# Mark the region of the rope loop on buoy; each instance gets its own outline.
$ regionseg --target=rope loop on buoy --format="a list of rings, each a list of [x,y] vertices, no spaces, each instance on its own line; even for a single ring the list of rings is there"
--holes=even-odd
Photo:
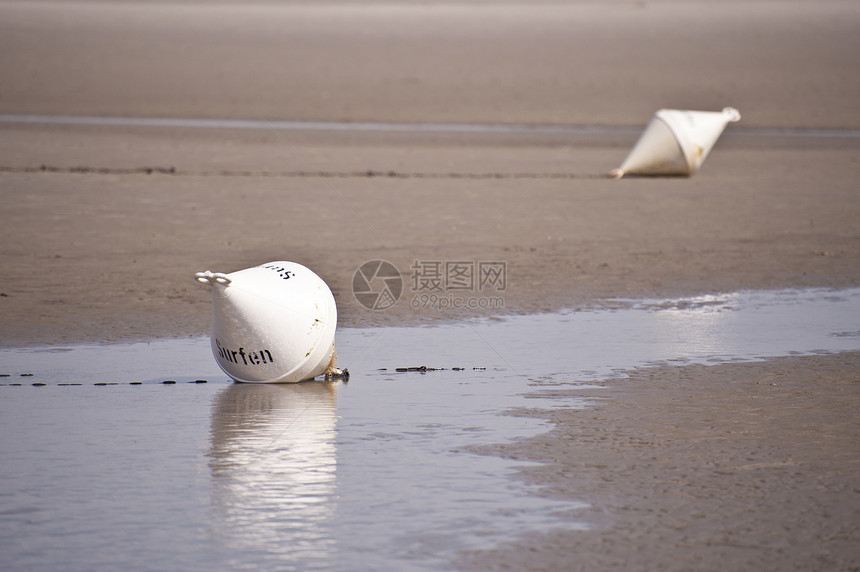
[[[736,108],[732,107],[726,107],[721,111],[726,117],[728,122],[738,122],[741,118],[741,114]]]

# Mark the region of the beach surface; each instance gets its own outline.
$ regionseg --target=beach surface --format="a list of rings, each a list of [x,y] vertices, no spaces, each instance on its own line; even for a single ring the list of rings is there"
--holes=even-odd
[[[848,1],[518,2],[283,2],[65,2],[0,2],[0,264],[0,347],[104,342],[206,334],[209,326],[210,294],[192,279],[195,271],[230,272],[274,260],[298,261],[322,275],[336,296],[341,327],[434,323],[480,316],[606,306],[621,298],[661,298],[740,290],[860,286],[860,6]],[[594,411],[557,414],[553,433],[494,452],[547,463],[524,475],[554,494],[592,502],[597,529],[534,537],[508,549],[471,555],[462,565],[470,569],[859,569],[856,521],[860,504],[857,408],[860,379],[856,354],[782,358],[760,363],[662,368],[611,381],[612,390]],[[659,107],[716,110],[736,106],[744,117],[728,129],[699,173],[690,178],[609,178]],[[501,309],[412,307],[414,264],[447,261],[505,262],[507,282]],[[404,299],[383,313],[365,309],[352,297],[352,277],[361,263],[378,259],[391,261],[404,277]],[[164,123],[72,122],[56,117],[163,118]],[[181,122],[188,119],[254,121],[194,127]]]
[[[569,498],[572,489],[593,501],[586,518],[597,525],[591,530],[534,534],[513,545],[467,556],[462,563],[468,570],[857,570],[860,565],[859,535],[852,523],[860,517],[857,449],[860,353],[848,352],[834,356],[781,357],[765,362],[701,366],[695,365],[642,370],[612,384],[593,407],[573,413],[530,413],[556,422],[554,431],[519,443],[484,448],[481,452],[546,463],[524,471],[524,478],[550,497]]]

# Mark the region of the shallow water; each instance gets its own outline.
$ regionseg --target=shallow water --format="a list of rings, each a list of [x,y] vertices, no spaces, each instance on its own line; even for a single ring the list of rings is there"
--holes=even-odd
[[[513,124],[423,123],[300,121],[158,117],[137,117],[15,114],[0,114],[0,123],[44,124],[49,125],[77,125],[139,127],[173,127],[203,129],[239,129],[293,131],[380,132],[434,133],[545,134],[585,135],[604,134],[635,135],[641,133],[641,127],[602,125],[538,124]],[[762,128],[732,127],[732,134],[736,136],[761,137],[842,138],[851,139],[860,137],[860,130],[841,128]]]
[[[553,386],[582,387],[637,367],[670,363],[703,363],[860,349],[860,289],[738,293],[678,300],[618,301],[618,309],[503,318],[431,327],[343,329],[338,332],[338,353],[352,374],[349,382],[318,382],[281,386],[232,384],[216,367],[205,337],[119,345],[34,348],[0,351],[0,521],[0,549],[4,570],[183,570],[194,569],[233,570],[444,570],[458,550],[491,546],[530,531],[559,527],[589,527],[576,514],[586,504],[542,499],[511,475],[523,464],[469,453],[468,446],[528,437],[549,428],[540,420],[503,414],[517,408],[580,408],[589,405],[583,398],[541,399]],[[398,373],[395,367],[422,365],[446,369],[438,371]]]

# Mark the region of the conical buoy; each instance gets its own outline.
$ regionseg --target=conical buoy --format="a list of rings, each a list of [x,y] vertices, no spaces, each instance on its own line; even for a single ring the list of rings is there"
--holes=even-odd
[[[611,175],[616,178],[620,178],[627,174],[636,175],[665,176],[677,175],[688,176],[696,172],[701,166],[728,123],[739,121],[740,115],[737,109],[728,107],[719,112],[714,112],[662,109],[656,112],[621,167],[612,171]]]
[[[291,383],[307,380],[323,374],[337,374],[334,341],[337,317],[336,304],[330,289],[320,277],[304,266],[293,262],[277,261],[228,274],[206,271],[195,274],[196,281],[212,286],[212,304],[211,348],[217,362],[223,371],[238,382]]]

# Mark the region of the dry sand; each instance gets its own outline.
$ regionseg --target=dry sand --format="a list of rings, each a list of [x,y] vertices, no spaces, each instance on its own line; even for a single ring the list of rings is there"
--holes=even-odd
[[[860,285],[860,55],[860,5],[846,1],[669,2],[407,3],[66,2],[0,2],[0,113],[289,120],[596,125],[607,129],[576,134],[378,133],[48,125],[0,122],[0,264],[0,346],[109,341],[206,333],[209,297],[190,277],[198,270],[230,271],[286,257],[319,271],[336,293],[342,326],[417,323],[463,318],[463,312],[415,311],[404,302],[384,313],[366,312],[350,295],[352,272],[367,259],[389,259],[407,275],[413,260],[504,260],[509,266],[504,312],[531,312],[599,305],[611,297],[670,296],[762,288]],[[525,476],[546,486],[546,492],[592,502],[597,531],[543,536],[463,562],[471,569],[789,569],[857,569],[857,545],[857,356],[852,354],[640,372],[614,387],[597,409],[555,417],[556,431],[531,442],[499,447],[499,452],[549,463]],[[700,173],[689,179],[609,179],[604,175],[624,159],[640,128],[658,107],[718,109],[736,105],[745,117],[724,136]],[[795,128],[831,129],[824,134],[777,132]]]

